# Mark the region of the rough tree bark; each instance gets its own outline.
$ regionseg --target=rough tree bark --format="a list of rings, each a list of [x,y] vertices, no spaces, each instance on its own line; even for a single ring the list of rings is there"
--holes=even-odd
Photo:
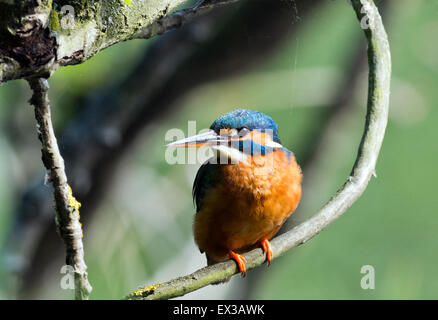
[[[79,211],[81,204],[74,198],[72,190],[67,181],[67,177],[65,171],[64,161],[60,153],[56,137],[55,136],[51,118],[50,101],[48,95],[49,86],[47,79],[37,78],[31,78],[28,82],[33,91],[33,95],[30,102],[35,107],[35,117],[37,122],[38,136],[42,144],[42,160],[44,165],[47,170],[47,180],[53,184],[57,229],[66,246],[66,264],[72,268],[74,273],[76,299],[81,300],[88,299],[91,292],[92,288],[88,281],[87,267],[84,260],[84,252],[82,239],[83,235]]]
[[[58,0],[32,0],[18,1],[0,0],[0,83],[29,76],[36,76],[49,77],[58,67],[82,63],[100,51],[116,43],[142,36],[153,36],[163,31],[153,24],[187,0],[171,0],[131,1],[127,2],[119,0],[106,1],[100,0],[83,1],[79,0],[70,1]],[[143,29],[151,31],[142,34]]]

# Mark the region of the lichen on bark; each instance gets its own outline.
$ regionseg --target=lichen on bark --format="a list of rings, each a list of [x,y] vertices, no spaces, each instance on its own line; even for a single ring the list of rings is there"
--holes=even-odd
[[[12,1],[0,0],[0,83],[13,79],[51,74],[60,66],[82,63],[104,49],[116,43],[131,39],[137,31],[147,27],[187,0],[165,0],[131,1],[130,5],[126,1],[118,0],[75,0],[71,1],[61,0],[42,0]],[[24,47],[26,50],[15,50],[23,47],[10,40],[11,36],[23,35],[22,31],[33,30],[34,26],[39,26],[40,32],[53,38],[52,50],[53,56],[47,56],[48,59],[40,59],[44,64],[32,65],[23,65],[20,61],[21,56],[32,56],[31,48]],[[66,27],[63,22],[67,8],[70,15],[71,7],[73,11],[73,20],[72,25]],[[18,52],[18,54],[10,54],[10,52]]]

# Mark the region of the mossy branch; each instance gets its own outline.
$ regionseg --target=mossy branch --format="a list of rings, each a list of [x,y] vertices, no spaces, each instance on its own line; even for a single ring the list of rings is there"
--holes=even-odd
[[[209,1],[207,0],[202,4],[193,8],[183,9],[172,14],[170,14],[160,19],[148,26],[139,30],[132,35],[131,39],[148,39],[161,34],[180,27],[194,18],[206,13],[214,9],[231,4],[242,0],[221,0]]]
[[[65,243],[66,247],[66,264],[72,267],[74,271],[75,283],[75,293],[76,299],[88,299],[91,292],[92,288],[88,281],[87,267],[84,258],[84,252],[82,239],[83,235],[80,220],[79,209],[81,205],[74,197],[71,189],[67,182],[67,177],[65,172],[64,161],[60,153],[52,124],[49,98],[48,93],[49,85],[47,79],[37,78],[28,80],[33,93],[30,103],[35,107],[35,117],[37,122],[38,136],[42,144],[42,160],[44,165],[47,170],[47,180],[52,182],[54,190],[54,198],[56,214],[56,223],[58,232]]]
[[[327,204],[308,220],[289,231],[277,237],[271,241],[274,258],[311,239],[344,213],[362,194],[366,188],[371,177],[374,173],[377,160],[383,140],[387,123],[388,115],[391,71],[391,61],[389,44],[382,20],[377,8],[372,0],[352,0],[352,5],[363,28],[368,42],[369,72],[369,86],[367,112],[364,133],[359,148],[356,160],[351,173],[344,184]],[[150,300],[174,298],[196,290],[213,283],[222,280],[237,273],[236,264],[230,260],[225,262],[206,267],[186,276],[180,277],[167,282],[141,288],[128,295],[126,299],[141,299]],[[248,270],[259,266],[265,262],[265,255],[261,249],[255,249],[243,255],[248,262],[246,266]]]
[[[41,0],[37,1],[0,1],[0,83],[16,79],[32,77],[48,77],[56,71],[59,67],[83,63],[101,51],[119,42],[134,39],[147,39],[179,27],[193,18],[218,7],[233,3],[240,0],[208,0],[197,8],[185,9],[172,13],[171,12],[188,0],[132,1],[106,1],[102,0],[84,1]]]

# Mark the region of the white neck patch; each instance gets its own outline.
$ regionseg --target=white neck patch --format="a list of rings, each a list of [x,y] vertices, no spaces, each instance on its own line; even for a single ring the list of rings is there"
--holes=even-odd
[[[223,145],[220,145],[216,146],[212,146],[212,149],[217,151],[219,155],[225,159],[230,159],[232,164],[237,164],[235,163],[243,162],[247,160],[248,156],[239,150],[228,146]]]

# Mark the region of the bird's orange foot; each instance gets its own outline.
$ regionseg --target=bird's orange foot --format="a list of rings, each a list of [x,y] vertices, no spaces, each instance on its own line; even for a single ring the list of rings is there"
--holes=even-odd
[[[247,263],[246,259],[242,256],[236,253],[231,250],[229,250],[228,254],[230,258],[234,260],[237,264],[237,266],[243,278],[246,274],[246,270],[245,263]]]
[[[260,242],[262,243],[260,243],[263,249],[266,254],[266,260],[268,264],[268,266],[270,265],[273,259],[273,253],[272,248],[270,242],[266,239],[265,239]]]

